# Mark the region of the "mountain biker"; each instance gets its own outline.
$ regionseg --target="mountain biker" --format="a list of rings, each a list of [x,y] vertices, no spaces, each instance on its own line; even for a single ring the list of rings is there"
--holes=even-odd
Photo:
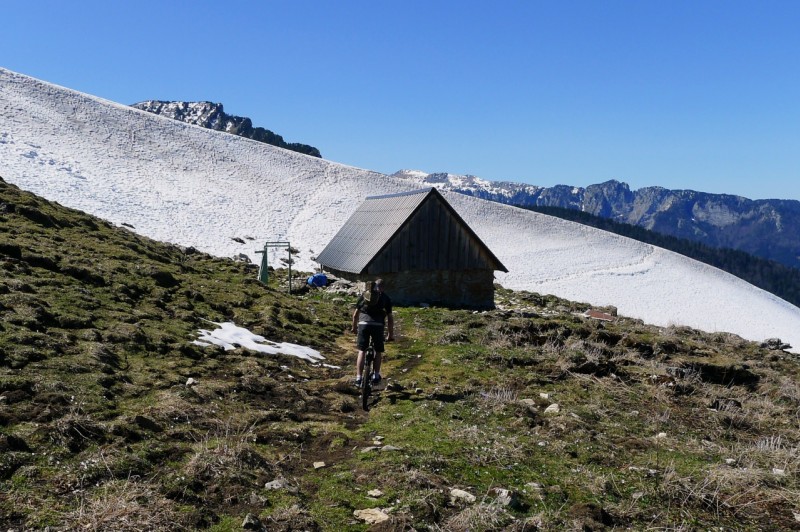
[[[352,319],[352,331],[357,334],[357,349],[358,347],[356,386],[361,386],[361,375],[363,371],[365,352],[368,347],[370,338],[372,338],[375,352],[373,367],[372,384],[379,384],[382,379],[380,371],[382,356],[384,349],[384,320],[388,322],[386,340],[391,342],[394,338],[392,307],[391,299],[383,290],[383,279],[378,279],[373,282],[367,282],[366,290],[359,298]]]

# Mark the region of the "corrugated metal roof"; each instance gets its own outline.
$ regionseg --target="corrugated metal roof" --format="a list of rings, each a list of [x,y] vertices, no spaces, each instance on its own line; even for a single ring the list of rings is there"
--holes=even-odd
[[[316,259],[321,265],[336,270],[360,274],[421,204],[433,189],[429,188],[420,190],[388,195],[367,197]]]

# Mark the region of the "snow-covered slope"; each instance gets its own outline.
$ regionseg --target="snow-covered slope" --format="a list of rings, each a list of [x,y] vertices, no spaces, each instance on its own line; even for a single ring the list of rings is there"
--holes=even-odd
[[[222,256],[248,255],[254,262],[261,259],[254,253],[268,240],[288,240],[300,251],[298,267],[309,270],[315,266],[313,259],[366,196],[414,189],[408,180],[350,167],[164,118],[0,69],[0,177],[29,191],[120,224],[130,224],[140,233],[157,239],[195,247]],[[622,314],[660,325],[687,325],[709,331],[729,331],[755,341],[778,336],[800,350],[800,309],[715,268],[639,242],[555,218],[457,194],[445,193],[446,197],[510,271],[497,277],[505,287],[541,292],[598,305],[615,304]]]

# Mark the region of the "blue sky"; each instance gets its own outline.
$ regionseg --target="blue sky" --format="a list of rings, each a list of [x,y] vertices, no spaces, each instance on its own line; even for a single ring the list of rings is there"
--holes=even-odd
[[[549,186],[560,184],[583,186],[616,178],[635,188],[650,186],[742,195],[751,198],[800,199],[800,2],[791,1],[472,1],[250,1],[2,0],[3,30],[0,34],[0,66],[53,83],[126,104],[149,99],[222,102],[228,113],[244,116],[292,141],[315,145],[328,160],[387,173],[403,169],[449,172]]]

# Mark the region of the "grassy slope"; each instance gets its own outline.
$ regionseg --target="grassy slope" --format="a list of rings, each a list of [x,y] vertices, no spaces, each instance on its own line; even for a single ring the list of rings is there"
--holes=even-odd
[[[498,290],[499,310],[483,313],[443,309],[397,308],[398,342],[389,345],[384,374],[392,379],[368,414],[359,411],[350,379],[353,337],[346,334],[351,298],[326,291],[288,297],[283,288],[258,284],[250,266],[159,243],[41,199],[0,181],[0,523],[4,528],[181,529],[238,530],[249,513],[268,529],[364,530],[368,527],[353,511],[381,507],[391,518],[374,529],[485,530],[644,528],[694,529],[714,526],[758,530],[794,527],[800,507],[797,478],[800,396],[796,358],[726,334],[707,334],[684,328],[661,329],[623,318],[603,324],[574,314],[587,306],[539,295]],[[272,339],[317,347],[334,367],[314,366],[296,358],[199,347],[190,342],[206,321],[231,321]],[[475,494],[475,503],[450,502],[453,487]],[[495,488],[512,490],[515,504],[503,506]],[[266,489],[265,483],[284,478],[282,489]],[[544,413],[555,402],[560,411]]]

